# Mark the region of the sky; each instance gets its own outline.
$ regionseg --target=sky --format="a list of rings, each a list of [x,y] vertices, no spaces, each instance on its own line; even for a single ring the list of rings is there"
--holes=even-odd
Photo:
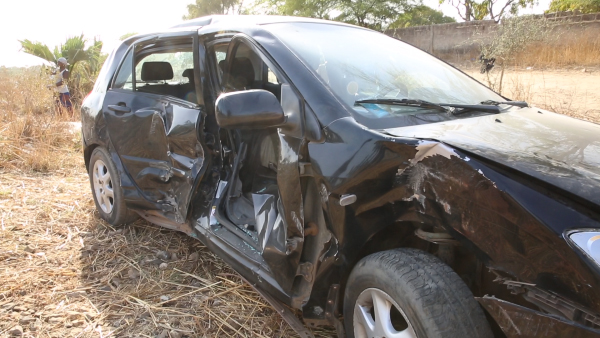
[[[11,0],[3,2],[0,14],[0,66],[19,67],[42,64],[43,60],[20,51],[20,40],[27,39],[44,43],[51,48],[65,42],[68,37],[82,34],[91,41],[96,37],[104,42],[103,52],[109,53],[119,42],[119,37],[130,32],[139,33],[157,31],[174,25],[182,21],[182,16],[187,13],[187,5],[195,0],[63,0],[59,1],[39,0]],[[423,0],[426,5],[441,10],[447,15],[459,19],[455,8],[446,4],[439,6],[439,0]],[[527,13],[540,13],[549,7],[550,0],[540,0],[540,4]]]
[[[183,21],[182,16],[187,13],[187,5],[195,0],[65,0],[58,1],[43,0],[12,0],[3,2],[0,14],[0,66],[29,66],[43,63],[40,59],[19,51],[20,47],[18,40],[27,39],[44,43],[51,48],[65,42],[68,37],[82,34],[91,41],[97,37],[104,42],[103,52],[109,52],[118,44],[120,36],[132,32],[140,33],[160,30],[174,25]]]

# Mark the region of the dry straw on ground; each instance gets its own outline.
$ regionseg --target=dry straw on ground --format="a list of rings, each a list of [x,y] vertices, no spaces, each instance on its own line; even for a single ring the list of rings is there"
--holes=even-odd
[[[35,337],[241,337],[292,337],[296,335],[271,307],[267,304],[231,269],[198,241],[177,232],[165,230],[140,220],[131,225],[115,229],[97,218],[81,161],[78,166],[48,174],[25,174],[21,172],[0,172],[2,184],[0,195],[0,281],[0,337],[9,336],[13,330],[22,330],[24,336]]]
[[[46,90],[45,75],[33,70],[15,75],[0,68],[0,281],[0,338],[20,334],[26,337],[290,337],[297,336],[274,310],[228,266],[196,240],[177,232],[162,229],[142,220],[121,228],[113,228],[98,218],[94,208],[82,157],[79,132],[68,116],[53,113],[51,92]],[[329,337],[333,331],[315,331],[316,336]]]

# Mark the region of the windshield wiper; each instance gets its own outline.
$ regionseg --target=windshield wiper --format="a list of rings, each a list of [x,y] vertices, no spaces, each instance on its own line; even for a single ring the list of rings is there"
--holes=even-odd
[[[468,112],[476,111],[483,112],[488,112],[498,114],[501,112],[499,107],[495,105],[472,104],[447,104],[441,103],[440,105],[461,109],[462,110],[453,110],[452,113],[454,115],[459,115]]]
[[[400,105],[403,106],[412,106],[426,108],[436,109],[444,112],[448,112],[448,109],[438,104],[422,100],[412,99],[365,99],[363,100],[359,100],[355,101],[355,105],[367,103],[376,104]]]
[[[488,100],[480,102],[481,104],[492,105],[498,105],[503,104],[515,106],[523,108],[529,107],[528,103],[524,101],[501,101]]]
[[[440,103],[433,103],[428,101],[417,99],[365,99],[356,101],[355,105],[364,103],[383,104],[396,105],[411,106],[436,109],[444,112],[448,112],[454,115],[459,115],[464,113],[473,111],[488,112],[499,114],[501,109],[498,106],[490,104],[462,104]],[[455,109],[449,109],[445,107],[450,107]]]

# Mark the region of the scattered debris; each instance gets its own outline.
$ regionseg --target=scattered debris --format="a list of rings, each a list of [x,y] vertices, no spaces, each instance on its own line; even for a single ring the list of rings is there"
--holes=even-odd
[[[12,336],[22,336],[23,332],[23,328],[19,325],[15,326],[9,330],[9,334]]]
[[[142,220],[115,230],[96,216],[89,188],[89,178],[81,168],[84,162],[78,152],[75,169],[45,174],[0,171],[3,189],[11,192],[11,199],[0,199],[0,217],[4,228],[0,227],[0,251],[5,253],[0,276],[3,285],[0,306],[0,336],[15,337],[96,337],[103,336],[130,337],[157,337],[165,330],[164,337],[226,337],[231,336],[298,337],[266,302],[238,277],[236,273],[197,240],[178,232],[168,231]],[[40,255],[24,251],[25,244],[46,255]],[[316,336],[329,337],[331,332],[318,329]],[[56,186],[62,187],[62,192],[57,192]],[[54,249],[62,245],[61,251]]]
[[[128,273],[129,278],[132,279],[138,279],[140,276],[140,272],[136,269],[132,267],[133,268],[129,268]]]
[[[168,252],[164,251],[158,251],[156,255],[157,258],[162,260],[164,261],[169,259],[170,258],[170,254]]]
[[[193,261],[197,261],[199,259],[199,255],[198,252],[194,252],[188,256],[189,260]]]

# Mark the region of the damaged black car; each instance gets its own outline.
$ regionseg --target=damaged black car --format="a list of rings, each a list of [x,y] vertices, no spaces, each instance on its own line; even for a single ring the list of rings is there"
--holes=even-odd
[[[115,226],[141,217],[157,225],[185,233],[203,242],[263,294],[302,337],[312,337],[310,326],[334,326],[340,337],[596,337],[600,330],[600,126],[506,99],[445,62],[407,44],[371,30],[334,22],[293,17],[213,16],[192,20],[167,30],[128,38],[110,54],[93,89],[81,107],[84,154],[96,207],[101,217]]]

